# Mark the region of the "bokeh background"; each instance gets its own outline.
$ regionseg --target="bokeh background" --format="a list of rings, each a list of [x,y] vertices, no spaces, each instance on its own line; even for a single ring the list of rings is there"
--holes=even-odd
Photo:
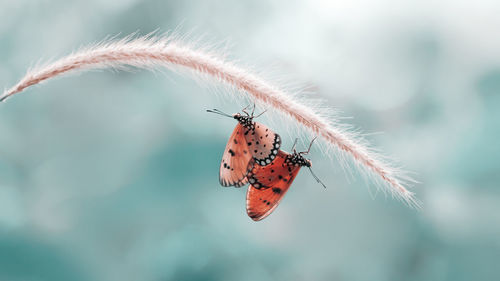
[[[242,103],[213,93],[225,91],[170,72],[92,72],[60,79],[32,88],[0,105],[0,280],[406,280],[500,280],[500,144],[500,1],[316,1],[281,1],[52,0],[0,0],[0,85],[11,87],[37,59],[57,57],[109,35],[178,30],[209,42],[229,42],[228,57],[285,79],[301,81],[312,94],[351,119],[343,120],[370,134],[366,138],[385,154],[395,157],[420,183],[414,189],[425,207],[419,213],[380,193],[355,173],[351,176],[317,149],[310,155],[316,172],[329,187],[325,190],[305,171],[301,172],[279,208],[265,220],[255,224],[245,214],[245,189],[221,188],[218,183],[218,168],[222,151],[235,122],[203,111],[214,107],[231,113],[239,110]],[[294,136],[284,131],[284,147],[289,149]],[[282,129],[280,122],[272,123],[278,131]]]

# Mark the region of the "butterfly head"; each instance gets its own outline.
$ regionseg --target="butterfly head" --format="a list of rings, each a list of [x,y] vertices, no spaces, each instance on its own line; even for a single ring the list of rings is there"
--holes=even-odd
[[[313,172],[311,168],[312,166],[312,162],[308,159],[305,158],[304,155],[307,155],[310,151],[312,144],[316,138],[314,138],[311,142],[307,151],[299,152],[296,151],[295,148],[297,141],[297,139],[296,139],[292,149],[293,153],[288,155],[287,159],[285,161],[286,164],[292,166],[303,166],[308,167],[312,175],[316,180],[319,183],[324,187],[327,188]]]
[[[246,128],[251,129],[253,126],[253,116],[248,116],[242,115],[239,113],[235,113],[237,114],[233,114],[233,118],[235,119],[242,125]]]
[[[243,115],[239,113],[235,113],[237,114],[233,114],[233,118],[237,120],[240,124],[246,127],[251,127],[253,123],[253,118],[255,117],[248,115]]]
[[[304,152],[298,152],[294,150],[294,151],[292,154],[288,155],[287,159],[285,161],[286,164],[290,166],[303,166],[310,167],[312,166],[312,162],[308,159],[307,159],[302,155],[306,153]]]
[[[304,152],[298,152],[294,150],[292,154],[288,157],[289,159],[289,165],[293,166],[310,167],[312,166],[311,160],[308,159],[303,156]]]
[[[300,155],[304,164],[303,166],[310,167],[312,167],[312,163],[311,160],[307,159],[301,155]]]
[[[312,162],[308,159],[305,158],[304,155],[308,154],[310,150],[311,146],[314,141],[314,138],[312,141],[307,151],[299,152],[297,152],[295,148],[298,140],[296,138],[292,148],[293,153],[289,155],[287,159],[289,164],[289,165],[310,167],[312,166]]]

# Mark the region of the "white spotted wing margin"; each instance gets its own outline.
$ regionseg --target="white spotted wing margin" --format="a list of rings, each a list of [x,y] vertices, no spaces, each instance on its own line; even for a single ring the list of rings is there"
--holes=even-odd
[[[276,133],[271,130],[266,126],[260,123],[255,122],[252,129],[246,129],[245,134],[245,139],[247,140],[247,144],[252,155],[258,165],[265,166],[271,163],[276,157],[281,146],[281,137]]]
[[[219,180],[221,185],[226,187],[231,186],[240,187],[246,184],[248,181],[246,177],[249,171],[253,167],[249,167],[249,163],[252,158],[252,154],[250,152],[244,135],[245,129],[242,125],[238,123],[235,128],[229,139],[223,154],[220,169]]]

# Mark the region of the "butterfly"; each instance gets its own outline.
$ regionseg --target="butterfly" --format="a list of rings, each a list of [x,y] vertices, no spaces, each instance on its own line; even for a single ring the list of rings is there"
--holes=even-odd
[[[247,175],[253,167],[255,163],[260,166],[264,166],[268,165],[277,157],[281,143],[281,137],[266,126],[252,120],[262,115],[265,111],[254,117],[255,104],[251,114],[246,113],[247,106],[242,111],[245,115],[238,113],[230,115],[216,109],[206,111],[213,113],[236,119],[238,122],[230,137],[223,154],[220,166],[219,181],[222,186],[233,186],[240,187],[244,185],[248,182]],[[251,167],[248,163],[252,163]]]
[[[313,139],[310,144],[308,150],[304,152],[296,152],[295,147],[297,140],[292,148],[293,153],[289,153],[281,150],[278,153],[276,158],[271,164],[266,166],[252,165],[252,168],[247,175],[248,180],[250,184],[247,191],[246,202],[247,214],[252,220],[257,221],[264,219],[273,212],[280,202],[300,170],[304,166],[309,168],[314,178],[326,188],[326,187],[311,170],[312,162],[308,159],[304,158],[304,155],[308,154],[315,139]]]

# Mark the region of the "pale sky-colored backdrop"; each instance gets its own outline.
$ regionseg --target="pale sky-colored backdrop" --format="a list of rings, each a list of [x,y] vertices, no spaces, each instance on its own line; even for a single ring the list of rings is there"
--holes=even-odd
[[[222,91],[169,71],[95,72],[58,79],[30,89],[0,105],[0,280],[371,280],[498,280],[500,273],[500,142],[500,1],[289,1],[240,1],[90,0],[64,1],[0,0],[0,86],[9,87],[37,60],[58,57],[109,35],[175,30],[212,43],[228,42],[228,57],[280,79],[299,82],[328,105],[342,111],[345,121],[369,134],[366,138],[384,153],[394,158],[420,182],[414,189],[424,206],[419,213],[380,193],[357,174],[347,175],[339,165],[315,148],[310,155],[317,175],[329,186],[325,191],[306,170],[301,171],[282,203],[270,217],[256,224],[245,214],[245,189],[222,188],[217,181],[220,157],[235,121],[203,112],[209,107],[231,112],[240,111],[240,103],[213,93]],[[280,123],[267,117],[261,119],[282,132],[284,149],[289,149],[295,136]]]

